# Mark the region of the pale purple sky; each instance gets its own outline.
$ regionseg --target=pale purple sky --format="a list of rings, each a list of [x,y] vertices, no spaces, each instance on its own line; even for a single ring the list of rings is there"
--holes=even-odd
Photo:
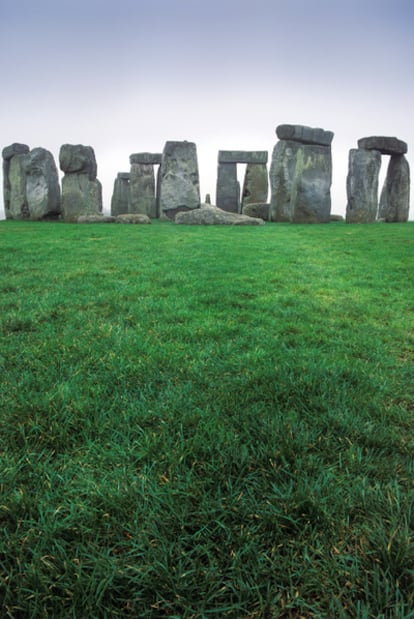
[[[114,178],[119,171],[129,171],[129,154],[144,151],[161,152],[166,140],[188,140],[197,143],[202,197],[210,192],[214,202],[218,149],[271,151],[276,142],[275,127],[281,123],[304,124],[334,131],[333,158],[332,212],[344,214],[346,203],[346,182],[348,152],[361,136],[392,135],[409,142],[408,161],[414,148],[414,0],[119,0],[115,2],[92,0],[0,0],[0,45],[2,93],[0,100],[0,148],[14,142],[24,142],[32,148],[40,146],[52,151],[58,165],[59,147],[64,143],[92,145],[98,162],[98,177],[103,184],[105,210],[109,210]],[[388,161],[384,156],[382,178]],[[1,199],[0,218],[4,217]],[[414,206],[409,217],[414,220]]]

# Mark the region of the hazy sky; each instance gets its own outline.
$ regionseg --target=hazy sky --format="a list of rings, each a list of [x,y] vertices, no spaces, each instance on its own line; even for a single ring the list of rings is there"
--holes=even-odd
[[[345,214],[348,152],[361,136],[393,135],[409,143],[408,160],[414,162],[411,155],[414,149],[414,0],[85,0],[0,0],[0,45],[2,93],[0,99],[0,147],[16,142],[48,148],[58,161],[59,147],[64,143],[92,145],[98,162],[98,177],[103,184],[104,210],[109,210],[114,178],[119,171],[129,171],[129,154],[142,151],[161,152],[166,140],[189,140],[197,143],[202,199],[207,192],[215,198],[218,149],[257,149],[271,152],[276,141],[275,126],[284,123],[304,124],[334,131],[333,160],[332,212]]]

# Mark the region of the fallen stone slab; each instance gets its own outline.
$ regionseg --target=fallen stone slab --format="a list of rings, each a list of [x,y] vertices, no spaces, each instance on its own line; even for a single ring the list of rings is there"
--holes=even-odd
[[[242,214],[250,217],[262,219],[266,221],[269,219],[270,203],[259,202],[257,203],[249,203],[243,206]]]
[[[116,223],[125,224],[151,224],[151,219],[147,215],[143,214],[133,213],[128,214],[120,214],[115,217]]]
[[[220,150],[218,153],[218,163],[225,163],[266,164],[268,160],[268,151],[243,151],[233,150],[229,151],[225,150]]]
[[[107,215],[102,215],[97,214],[93,215],[82,215],[77,218],[77,223],[100,223],[98,224],[104,223],[108,224],[109,223],[115,223],[116,220],[115,217]]]
[[[345,220],[345,219],[342,215],[336,214],[331,214],[330,217],[330,222],[344,222]]]
[[[250,217],[240,214],[227,212],[215,206],[206,204],[202,204],[199,209],[191,210],[185,212],[181,212],[176,215],[175,220],[175,224],[198,225],[262,225],[265,223],[262,219]]]
[[[279,139],[284,140],[289,140],[305,144],[311,144],[325,146],[330,146],[334,137],[334,133],[320,128],[312,128],[307,126],[299,125],[281,124],[276,129],[276,134]]]
[[[162,153],[155,153],[143,152],[141,153],[135,153],[130,155],[130,164],[137,164],[156,165],[161,163]]]
[[[403,155],[407,153],[408,147],[407,143],[395,137],[377,136],[370,136],[358,140],[358,148],[366,150],[374,150],[378,151],[382,154],[389,155]]]

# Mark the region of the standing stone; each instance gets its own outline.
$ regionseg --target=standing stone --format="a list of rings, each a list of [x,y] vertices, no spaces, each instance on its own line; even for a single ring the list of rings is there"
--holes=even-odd
[[[237,177],[237,163],[219,163],[218,165],[216,194],[216,204],[218,208],[228,212],[239,213],[240,211],[240,189]]]
[[[130,204],[129,213],[142,214],[149,216],[151,218],[157,218],[155,186],[154,168],[152,164],[140,163],[132,163],[130,171]]]
[[[349,167],[347,179],[347,194],[346,223],[370,223],[376,221],[378,206],[378,180],[381,163],[381,153],[376,150],[351,149],[349,153]]]
[[[379,210],[379,217],[387,222],[408,222],[410,202],[410,173],[409,164],[404,155],[392,155],[390,159],[384,184],[381,194]]]
[[[60,168],[65,174],[62,180],[62,209],[65,222],[76,222],[80,216],[93,215],[98,214],[102,212],[102,185],[96,177],[97,171],[97,166],[94,152],[91,146],[75,145],[66,144],[61,147],[59,156]]]
[[[253,164],[249,163],[246,167],[242,197],[242,210],[245,205],[253,203],[264,203],[267,201],[269,184],[267,168],[266,164]]]
[[[114,182],[114,187],[111,202],[111,215],[114,217],[121,214],[126,214],[129,212],[130,204],[130,173],[118,173],[118,174]]]
[[[30,219],[35,220],[41,220],[46,218],[50,218],[54,219],[58,218],[61,212],[61,197],[58,172],[53,156],[49,151],[43,148],[35,148],[29,152],[25,157],[24,164],[26,175],[26,195]]]
[[[304,144],[298,141],[280,140],[274,148],[270,170],[271,197],[270,220],[278,222],[305,223],[327,223],[330,219],[331,201],[330,190],[332,179],[332,164],[331,147],[318,144]]]
[[[26,186],[25,157],[29,151],[29,146],[24,144],[15,143],[4,148],[2,152],[3,162],[3,193],[6,219],[29,219],[29,212],[26,195]]]
[[[183,141],[167,141],[162,154],[161,164],[160,185],[160,194],[159,198],[160,208],[160,217],[163,219],[174,219],[176,213],[182,211],[195,209],[200,207],[200,193],[198,164],[196,146],[194,143]]]

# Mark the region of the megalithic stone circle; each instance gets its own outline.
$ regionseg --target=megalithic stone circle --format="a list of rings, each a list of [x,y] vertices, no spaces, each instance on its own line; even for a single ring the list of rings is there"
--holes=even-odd
[[[160,193],[159,198],[160,218],[172,220],[178,212],[200,208],[200,190],[197,151],[195,143],[184,141],[167,141],[164,147],[161,160],[160,173]]]
[[[270,207],[270,220],[278,222],[305,223],[328,223],[330,219],[331,203],[332,163],[331,144],[333,137],[333,132],[321,129],[298,125],[279,125],[276,129],[276,135],[282,139],[274,146],[270,171],[271,198]]]

